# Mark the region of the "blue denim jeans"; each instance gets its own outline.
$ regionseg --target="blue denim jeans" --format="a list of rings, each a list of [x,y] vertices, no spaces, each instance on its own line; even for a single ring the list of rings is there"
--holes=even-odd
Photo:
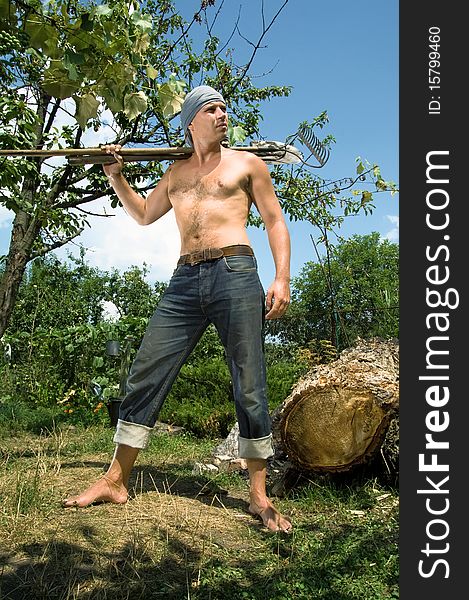
[[[214,324],[224,346],[232,380],[234,400],[239,428],[239,457],[244,458],[267,458],[272,455],[271,423],[266,396],[266,375],[263,342],[265,296],[258,276],[255,256],[227,256],[194,265],[181,265],[176,268],[151,320],[129,373],[125,397],[122,402],[114,442],[137,448],[144,448],[166,397],[182,366],[210,323]]]

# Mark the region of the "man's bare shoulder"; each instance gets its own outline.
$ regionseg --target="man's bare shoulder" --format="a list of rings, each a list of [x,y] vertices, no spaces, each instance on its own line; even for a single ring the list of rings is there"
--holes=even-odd
[[[250,152],[243,150],[234,150],[229,148],[225,150],[224,156],[229,159],[242,165],[251,172],[254,173],[261,171],[265,171],[267,168],[265,162],[258,156]]]
[[[166,170],[167,173],[169,173],[173,174],[179,172],[180,170],[185,168],[190,158],[183,158],[185,159],[180,159],[176,160],[169,164],[169,165]]]

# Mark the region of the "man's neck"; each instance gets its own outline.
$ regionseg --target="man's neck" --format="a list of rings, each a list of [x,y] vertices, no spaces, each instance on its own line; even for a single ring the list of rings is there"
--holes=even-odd
[[[200,164],[204,164],[216,158],[220,158],[222,151],[222,147],[219,141],[210,142],[206,143],[202,141],[196,141],[194,144],[194,153],[193,158],[196,158]]]

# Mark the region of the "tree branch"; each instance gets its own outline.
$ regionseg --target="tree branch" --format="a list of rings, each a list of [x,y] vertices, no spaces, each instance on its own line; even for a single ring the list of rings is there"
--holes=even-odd
[[[85,228],[84,227],[79,229],[76,233],[65,238],[59,239],[54,242],[50,244],[44,244],[42,248],[43,249],[32,251],[30,260],[34,260],[36,258],[43,256],[52,251],[56,249],[61,247],[71,241],[78,236],[83,232]]]
[[[43,147],[44,139],[45,134],[49,133],[50,130],[53,124],[53,122],[59,109],[61,103],[61,99],[57,98],[50,113],[46,124],[44,128],[42,133],[42,137],[40,143],[40,147],[42,148]]]
[[[234,81],[231,85],[230,92],[239,86],[243,80],[246,76],[253,62],[258,50],[261,46],[262,41],[286,5],[287,5],[289,0],[285,0],[271,20],[267,27],[265,25],[265,21],[262,2],[262,10],[263,30],[261,35],[255,44],[251,43],[254,47],[254,49],[247,63],[243,68],[240,77]]]

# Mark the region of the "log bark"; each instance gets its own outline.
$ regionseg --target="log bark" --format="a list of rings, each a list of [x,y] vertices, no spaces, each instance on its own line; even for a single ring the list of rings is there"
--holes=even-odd
[[[279,455],[283,453],[292,466],[300,471],[319,472],[343,472],[369,461],[381,450],[385,442],[398,453],[399,359],[399,345],[397,340],[386,340],[375,338],[371,340],[358,340],[354,347],[343,351],[336,361],[315,367],[297,383],[289,396],[272,414],[274,444]],[[388,454],[387,464],[396,469],[397,460],[390,459]]]

